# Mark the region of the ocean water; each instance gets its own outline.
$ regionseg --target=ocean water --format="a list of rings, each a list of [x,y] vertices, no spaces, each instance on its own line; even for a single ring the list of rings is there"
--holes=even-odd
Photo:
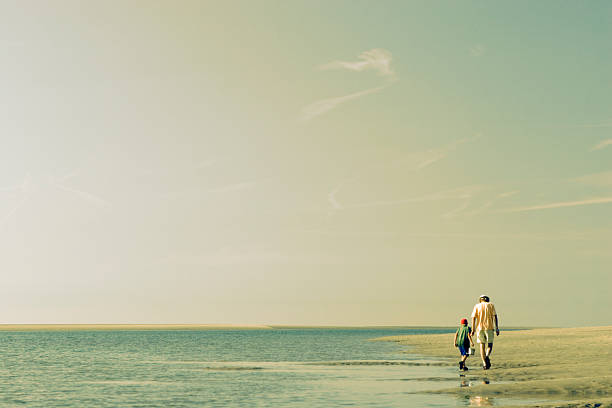
[[[438,361],[401,353],[402,347],[395,343],[368,341],[373,338],[403,334],[452,333],[454,329],[375,328],[361,329],[310,329],[143,331],[56,331],[0,332],[0,406],[61,407],[334,407],[346,406],[367,407],[428,407],[471,406],[474,401],[460,400],[454,397],[419,394],[421,390],[461,386],[456,370]]]

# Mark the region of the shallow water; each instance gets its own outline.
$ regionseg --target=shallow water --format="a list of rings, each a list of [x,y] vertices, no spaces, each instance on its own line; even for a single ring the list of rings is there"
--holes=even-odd
[[[295,407],[332,406],[385,407],[415,406],[432,407],[474,405],[468,400],[414,393],[423,390],[459,386],[456,371],[438,362],[401,353],[402,347],[394,343],[372,342],[367,339],[391,335],[453,332],[455,329],[295,329],[249,330],[131,331],[72,331],[0,332],[0,406],[55,407],[111,406],[136,407],[226,407],[266,407],[270,406]]]

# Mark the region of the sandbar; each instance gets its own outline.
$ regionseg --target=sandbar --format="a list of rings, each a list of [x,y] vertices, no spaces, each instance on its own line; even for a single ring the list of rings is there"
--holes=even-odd
[[[537,329],[502,332],[495,340],[491,361],[493,366],[490,370],[483,371],[479,354],[468,358],[467,365],[469,369],[462,378],[457,368],[458,385],[450,389],[437,390],[430,392],[456,395],[470,401],[479,401],[486,406],[488,399],[494,407],[504,406],[504,399],[510,400],[539,401],[535,403],[512,405],[526,407],[565,407],[569,408],[584,407],[612,407],[612,326],[602,327],[548,329]],[[444,358],[451,366],[459,362],[458,352],[453,345],[454,334],[437,334],[433,335],[412,335],[387,337],[376,340],[393,341],[409,346],[405,352]]]

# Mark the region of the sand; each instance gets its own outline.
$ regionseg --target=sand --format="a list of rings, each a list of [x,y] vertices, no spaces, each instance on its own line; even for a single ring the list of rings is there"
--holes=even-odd
[[[70,331],[113,330],[212,330],[235,329],[271,329],[271,326],[259,325],[243,325],[241,326],[235,325],[195,324],[0,324],[0,331]]]
[[[541,407],[612,407],[612,327],[602,327],[562,329],[539,329],[503,332],[496,338],[491,358],[492,368],[486,371],[482,370],[478,348],[476,356],[468,358],[467,365],[469,369],[463,377],[459,377],[458,386],[432,393],[454,394],[471,402],[473,406],[504,406],[504,400],[539,401],[535,403],[521,403],[511,406]],[[407,352],[440,357],[450,357],[447,364],[456,366],[459,360],[457,350],[452,346],[454,334],[420,335],[386,337],[379,340],[396,341],[409,346]],[[488,379],[489,385],[482,382]]]

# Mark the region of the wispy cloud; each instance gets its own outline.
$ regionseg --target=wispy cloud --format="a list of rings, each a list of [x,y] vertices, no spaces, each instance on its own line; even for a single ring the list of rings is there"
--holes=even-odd
[[[456,149],[461,145],[467,143],[472,142],[480,138],[480,134],[469,138],[465,138],[455,141],[436,149],[431,149],[425,152],[424,152],[422,161],[417,165],[417,169],[421,169],[426,167],[446,157],[452,151]]]
[[[374,70],[378,71],[379,75],[386,76],[391,76],[395,74],[391,68],[392,54],[388,50],[382,49],[374,49],[360,53],[358,57],[359,61],[343,61],[337,60],[317,67],[321,70],[340,69],[345,69],[358,72],[368,70]]]
[[[56,188],[73,194],[84,200],[96,205],[100,207],[106,208],[111,206],[110,202],[107,201],[95,195],[88,192],[73,188],[65,186],[61,184],[51,184]]]
[[[135,175],[147,177],[151,176],[156,177],[190,177],[202,170],[213,166],[224,160],[224,158],[211,158],[193,162],[185,160],[171,167],[157,165],[140,167],[135,168],[134,171]]]
[[[612,171],[605,171],[607,172],[602,172],[578,177],[568,180],[572,182],[593,186],[602,187],[607,187],[612,186]]]
[[[587,128],[605,128],[612,127],[612,118],[608,118],[610,119],[604,119],[603,121],[597,122],[588,123],[574,126],[574,127]]]
[[[447,157],[448,153],[446,149],[443,148],[439,149],[431,149],[427,151],[418,154],[419,158],[417,162],[416,169],[419,170],[427,167]]]
[[[521,191],[517,190],[514,190],[510,191],[498,194],[497,197],[499,198],[503,198],[515,195],[519,193]]]
[[[362,53],[358,57],[361,61],[348,62],[350,61],[335,61],[319,66],[319,70],[341,69],[345,69],[358,72],[368,70],[373,70],[378,71],[379,75],[389,78],[387,85],[371,88],[341,96],[319,100],[304,107],[301,111],[299,117],[301,121],[308,121],[316,117],[332,110],[342,104],[362,97],[368,95],[379,92],[387,87],[389,83],[393,82],[396,78],[391,66],[392,56],[391,52],[383,49],[373,49]]]
[[[504,192],[496,195],[492,198],[487,201],[479,207],[471,211],[464,213],[464,215],[471,217],[483,213],[493,206],[498,200],[503,199],[517,194],[521,191],[517,190],[513,190],[511,191]]]
[[[476,44],[471,47],[470,46],[469,52],[471,56],[476,57],[480,57],[484,55],[485,55],[487,50],[485,46],[481,44]]]
[[[234,192],[251,189],[255,187],[257,183],[256,181],[246,181],[244,182],[234,183],[208,190],[209,193],[225,193]]]
[[[612,145],[612,139],[608,139],[602,141],[590,149],[590,151],[593,151],[600,150]]]
[[[309,105],[303,108],[300,114],[300,119],[303,121],[307,121],[315,117],[331,111],[340,105],[349,101],[357,99],[364,96],[379,92],[387,86],[381,86],[379,87],[373,88],[343,96],[320,100]]]
[[[93,204],[99,208],[107,208],[111,206],[111,203],[100,197],[89,192],[72,187],[67,186],[63,183],[78,175],[78,171],[74,171],[59,177],[51,176],[46,176],[46,183],[41,182],[41,180],[33,181],[31,174],[26,175],[21,185],[7,188],[0,188],[0,191],[12,191],[18,194],[18,200],[15,206],[11,207],[11,209],[4,214],[0,216],[0,226],[4,224],[9,220],[33,197],[40,194],[46,190],[40,187],[45,184],[58,190],[66,192],[76,196],[82,200]]]
[[[7,187],[4,187],[0,188],[0,191],[15,192],[26,194],[31,192],[33,186],[32,179],[29,173],[24,178],[24,180],[19,185],[15,185]]]
[[[262,264],[285,263],[293,260],[289,255],[281,252],[265,250],[253,250],[229,248],[222,248],[221,250],[214,252],[199,254],[179,253],[172,254],[160,260],[172,264],[206,266],[215,267],[245,264],[249,265],[258,264]]]
[[[0,226],[2,226],[7,222],[26,204],[30,197],[30,195],[33,191],[33,186],[31,176],[27,174],[21,184],[17,186],[8,187],[0,188],[0,191],[14,192],[17,193],[18,200],[14,206],[13,206],[6,212],[0,216]]]
[[[343,207],[341,203],[336,199],[336,195],[339,190],[339,186],[333,190],[328,193],[328,201],[329,201],[331,205],[333,210],[339,210],[343,209]]]
[[[485,212],[486,211],[500,200],[514,195],[519,193],[519,190],[514,190],[497,194],[480,206],[473,210],[467,211],[463,211],[468,209],[474,200],[472,196],[466,197],[461,205],[443,215],[444,218],[450,218],[461,215],[471,217]]]
[[[401,171],[417,172],[445,158],[454,150],[463,144],[475,141],[482,136],[478,134],[472,137],[460,139],[434,149],[414,153],[404,154],[400,159],[382,164],[377,164],[360,169],[361,177],[373,171],[378,168],[390,168],[394,171]],[[331,211],[342,210],[359,204],[346,205],[342,204],[336,196],[342,188],[349,183],[356,183],[360,178],[360,176],[354,176],[345,179],[331,190],[328,194],[328,201],[331,206]],[[403,203],[416,202],[413,200],[422,201],[426,196],[413,198],[405,200],[372,202],[378,205],[398,205]],[[370,206],[367,202],[365,206]],[[401,167],[401,170],[397,169]]]
[[[425,195],[403,199],[393,200],[386,200],[374,201],[344,205],[344,208],[361,208],[387,206],[394,206],[412,203],[446,200],[465,199],[471,198],[475,192],[480,190],[481,186],[468,186],[449,190],[445,190]]]
[[[257,265],[267,265],[297,263],[344,262],[347,260],[333,255],[326,255],[316,254],[316,257],[309,253],[289,252],[271,248],[255,247],[251,248],[239,247],[224,247],[215,251],[195,253],[181,252],[177,252],[171,253],[159,259],[159,262],[175,265],[186,265],[210,267],[250,266]]]
[[[20,198],[16,204],[0,217],[0,227],[2,226],[12,218],[22,206],[26,204],[30,197],[30,196],[25,194],[20,197]]]
[[[501,210],[497,211],[500,213],[511,213],[532,211],[536,211],[540,210],[560,208],[581,206],[586,205],[592,205],[599,204],[612,203],[612,197],[602,197],[600,198],[595,198],[577,201],[559,202],[544,204],[540,205],[519,207]]]
[[[445,238],[468,239],[483,239],[487,240],[494,239],[542,240],[583,240],[588,239],[589,234],[584,232],[566,232],[551,234],[526,233],[522,234],[512,233],[503,234],[475,233],[430,232],[412,232],[404,230],[399,232],[397,231],[382,230],[377,231],[357,230],[348,231],[344,230],[327,230],[305,229],[298,232],[328,236],[349,237],[378,236],[383,237],[391,235],[406,237],[429,238]]]
[[[444,218],[452,218],[458,215],[463,211],[470,206],[472,200],[471,195],[470,197],[466,197],[461,204],[457,207],[446,213],[441,216]]]
[[[79,189],[65,185],[68,180],[78,176],[79,171],[75,170],[74,171],[67,173],[64,175],[59,177],[51,176],[47,176],[47,181],[49,185],[55,188],[72,194],[82,199],[83,200],[102,208],[106,208],[111,206],[111,203],[104,199],[90,192]]]

